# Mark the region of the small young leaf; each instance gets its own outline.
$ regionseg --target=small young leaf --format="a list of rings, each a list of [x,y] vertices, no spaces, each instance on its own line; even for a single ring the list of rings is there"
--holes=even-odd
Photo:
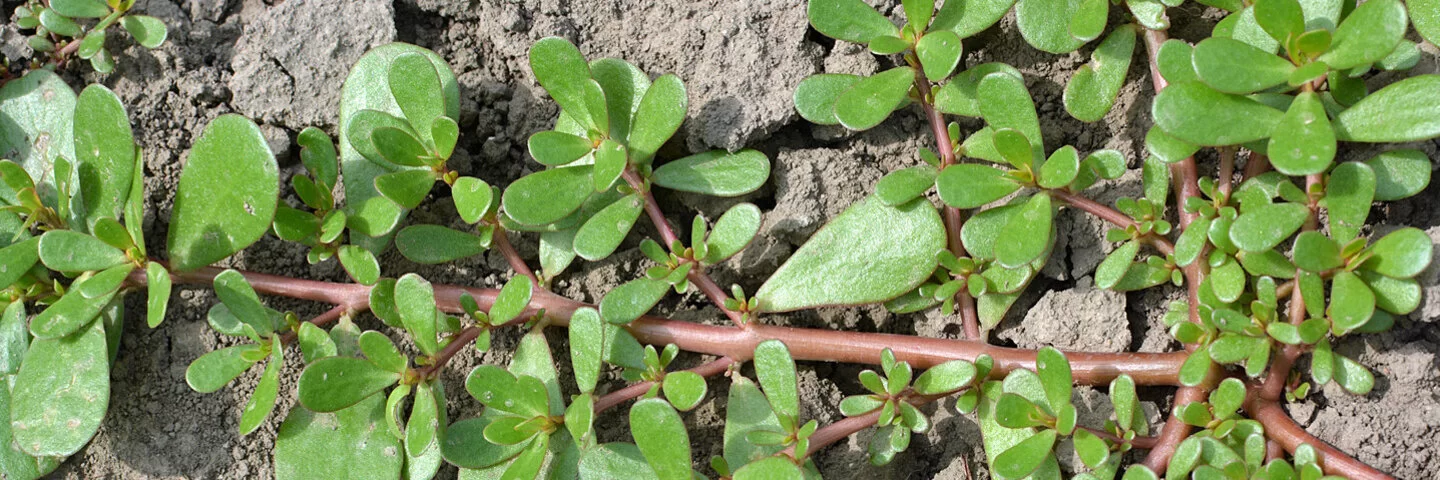
[[[178,185],[169,234],[168,252],[171,256],[171,268],[182,272],[196,269],[222,259],[252,244],[268,231],[275,213],[279,187],[277,163],[258,127],[251,121],[238,115],[226,114],[213,120],[194,144]]]
[[[695,373],[687,371],[680,371],[666,374],[663,380],[663,389],[666,399],[677,409],[681,411],[689,411],[697,406],[703,399],[706,392],[706,384],[704,378]]]
[[[186,369],[185,378],[188,385],[198,393],[210,393],[218,390],[232,381],[251,367],[256,362],[243,358],[259,350],[259,346],[252,343],[224,348],[207,353],[193,361]]]
[[[675,410],[669,403],[657,398],[639,400],[630,408],[630,423],[636,443],[644,457],[659,478],[663,480],[687,480],[691,478],[691,454],[689,438],[683,421]]]
[[[1045,395],[1052,409],[1059,409],[1064,405],[1069,405],[1070,401],[1073,381],[1070,366],[1063,354],[1052,347],[1047,347],[1040,350],[1037,355],[1036,371],[1044,389]]]
[[[422,264],[439,264],[479,254],[487,250],[490,245],[486,239],[472,234],[455,230],[439,225],[411,225],[401,230],[396,236],[395,242],[397,249],[408,260]]]
[[[811,25],[822,34],[835,39],[864,44],[881,35],[899,36],[900,32],[890,21],[862,0],[816,0],[808,2],[807,13]]]
[[[75,285],[60,299],[38,314],[31,320],[30,332],[40,339],[56,339],[69,336],[89,325],[109,302],[134,267],[126,264],[105,270]]]
[[[1139,251],[1139,241],[1128,241],[1118,247],[1105,257],[1096,269],[1095,274],[1095,284],[1097,288],[1109,289],[1116,285],[1129,269]]]
[[[466,223],[474,224],[480,221],[489,211],[494,199],[494,190],[485,181],[472,177],[459,177],[451,189],[457,212]]]
[[[770,162],[764,153],[749,148],[732,153],[717,149],[668,162],[654,170],[652,180],[656,185],[675,190],[725,197],[739,196],[753,192],[765,184],[770,175]]]
[[[503,325],[518,317],[528,308],[533,293],[534,285],[528,276],[516,275],[506,282],[496,297],[494,303],[489,312],[492,324]]]
[[[703,263],[711,265],[720,263],[740,252],[750,243],[758,231],[761,221],[761,213],[758,207],[749,203],[739,203],[727,210],[715,223],[712,230],[705,241],[707,249],[706,256],[702,259]]]
[[[581,392],[589,393],[594,391],[603,365],[602,360],[605,351],[603,323],[597,310],[588,307],[577,310],[571,317],[569,331],[571,358],[577,385]]]
[[[926,370],[916,380],[914,384],[915,392],[922,395],[931,395],[951,392],[969,385],[975,378],[977,373],[974,364],[963,360],[955,360],[946,362]]]
[[[878,125],[905,102],[915,80],[915,71],[909,67],[896,67],[860,80],[854,86],[838,97],[835,108],[835,115],[841,124],[852,130],[866,130]]]
[[[638,318],[648,312],[664,295],[666,291],[670,288],[670,284],[661,280],[654,280],[647,278],[641,278],[624,283],[612,290],[602,298],[599,310],[603,319],[613,324],[626,324]]]
[[[1334,381],[1343,388],[1353,394],[1360,395],[1368,394],[1374,386],[1374,378],[1372,373],[1361,364],[1343,355],[1335,355]]]
[[[1077,119],[1087,122],[1094,122],[1103,118],[1112,108],[1128,71],[1136,40],[1136,32],[1134,27],[1126,25],[1115,29],[1093,52],[1091,62],[1083,66],[1075,73],[1067,84],[1062,99],[1066,110]],[[1089,3],[1109,4],[1102,0],[1093,0]]]
[[[168,272],[163,265],[152,261],[147,264],[146,274],[147,282],[147,323],[150,328],[156,328],[163,322],[171,291],[171,279]]]
[[[616,250],[626,237],[643,210],[644,201],[639,194],[631,194],[617,200],[595,214],[580,227],[573,240],[573,250],[581,257],[591,261],[596,261],[607,257]]]
[[[383,370],[368,361],[351,357],[336,356],[319,359],[307,367],[302,373],[298,381],[298,399],[305,408],[317,412],[334,412],[354,405],[396,383],[400,378],[399,374]]]
[[[396,373],[403,373],[408,366],[408,360],[399,351],[388,337],[377,331],[366,331],[361,334],[358,341],[359,347],[369,361],[380,369]]]
[[[609,190],[620,178],[624,171],[628,160],[625,146],[611,139],[605,139],[594,152],[594,168],[591,173],[595,192],[603,192]]]
[[[777,415],[794,420],[798,419],[799,404],[795,365],[787,347],[777,339],[760,343],[756,348],[754,362],[757,376],[772,407]]]
[[[433,187],[436,180],[435,173],[429,170],[415,169],[417,170],[404,170],[377,176],[374,181],[376,191],[405,209],[412,209],[420,205]]]
[[[884,204],[892,206],[902,204],[922,195],[932,187],[935,183],[938,172],[932,165],[918,165],[893,171],[886,175],[876,184],[875,194]]]

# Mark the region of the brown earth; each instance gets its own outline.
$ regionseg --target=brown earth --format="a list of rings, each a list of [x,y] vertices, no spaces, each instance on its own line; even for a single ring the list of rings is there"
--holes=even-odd
[[[661,156],[672,158],[710,148],[759,148],[775,165],[770,184],[743,200],[760,204],[766,215],[760,238],[747,251],[712,273],[722,286],[737,282],[751,291],[825,221],[868,192],[884,172],[918,162],[915,148],[932,143],[922,118],[908,111],[863,134],[811,125],[794,114],[789,95],[802,78],[819,72],[872,73],[886,61],[855,45],[837,44],[808,29],[802,0],[522,0],[352,0],[139,0],[137,8],[168,23],[172,37],[152,52],[113,38],[119,69],[108,76],[72,70],[73,85],[98,81],[117,91],[129,108],[139,144],[146,149],[149,245],[163,245],[175,183],[188,147],[208,121],[224,113],[239,112],[262,124],[287,176],[302,171],[292,140],[307,125],[335,130],[339,86],[350,64],[369,47],[399,40],[431,48],[449,61],[462,86],[461,143],[450,166],[500,186],[539,168],[524,152],[527,135],[548,127],[558,112],[529,74],[525,53],[533,41],[552,34],[570,38],[588,57],[625,57],[652,75],[674,72],[687,81],[691,108],[687,123]],[[285,395],[272,421],[249,437],[236,434],[239,413],[258,374],[248,374],[236,386],[203,396],[188,389],[182,376],[189,361],[227,343],[202,321],[215,296],[207,289],[180,289],[175,294],[167,322],[155,331],[144,327],[141,295],[128,298],[128,327],[114,371],[110,412],[93,443],[63,465],[54,478],[273,478],[270,452],[277,427],[294,400]],[[1422,275],[1427,295],[1422,307],[1385,334],[1346,339],[1338,348],[1376,370],[1377,386],[1367,397],[1352,397],[1331,386],[1287,408],[1319,437],[1400,478],[1430,478],[1440,467],[1440,406],[1437,346],[1440,342],[1440,267]],[[1058,219],[1062,236],[1048,267],[991,338],[993,342],[1030,347],[1045,345],[1100,351],[1176,349],[1159,324],[1164,304],[1180,294],[1173,287],[1126,295],[1095,291],[1090,276],[1107,249],[1103,224],[1079,212],[1065,211]],[[1088,50],[1056,57],[1023,44],[1011,18],[965,43],[965,64],[1004,61],[1023,71],[1038,107],[1049,150],[1069,143],[1084,151],[1115,147],[1139,165],[1151,96],[1145,69],[1135,67],[1116,107],[1101,123],[1084,124],[1065,114],[1059,99],[1069,75],[1088,59]],[[977,423],[947,405],[931,407],[936,425],[886,468],[869,467],[864,454],[867,432],[820,453],[816,461],[827,478],[966,478],[967,469],[985,477]],[[896,316],[877,308],[823,310],[767,317],[765,322],[957,338],[960,328],[938,312]],[[861,391],[855,365],[801,364],[803,415],[828,423],[839,419],[838,400]],[[589,302],[646,267],[635,236],[610,260],[573,268],[559,279],[555,291]],[[307,265],[304,248],[269,237],[228,263],[237,268],[336,281],[347,279],[334,262]],[[418,271],[434,282],[495,286],[509,275],[503,259],[491,254],[436,267],[414,265],[392,252],[382,258],[386,276]],[[1380,225],[1417,225],[1440,242],[1440,185],[1411,199],[1375,208],[1372,219]],[[726,381],[711,381],[711,397],[688,417],[697,460],[719,453]],[[659,199],[679,225],[697,211],[712,219],[735,201],[663,193]],[[472,366],[504,361],[517,336],[499,335],[492,354],[463,353],[445,375],[452,393]],[[709,323],[723,318],[702,296],[692,294],[662,303],[659,313]],[[1089,422],[1097,425],[1110,413],[1103,391],[1081,387],[1076,394]],[[432,201],[410,217],[413,223],[449,223],[456,217],[448,201]],[[1138,192],[1138,171],[1094,190],[1102,201]],[[598,419],[604,442],[629,440],[623,414],[610,413]],[[1170,389],[1142,389],[1154,423],[1164,419]],[[476,415],[480,405],[462,394],[450,395],[452,419]],[[1214,20],[1176,21],[1176,37],[1201,38]],[[28,53],[13,31],[0,31],[0,53],[12,57]],[[320,306],[272,298],[270,305],[308,315],[320,313]],[[1429,51],[1414,73],[1437,73],[1435,49]],[[514,235],[520,251],[533,259],[535,236]],[[1187,5],[1175,17],[1198,20],[1198,10]],[[291,367],[282,385],[291,393],[298,370]],[[1415,144],[1434,158],[1440,143]],[[1366,152],[1342,152],[1342,159],[1366,158]],[[366,314],[361,327],[383,327]],[[898,0],[881,10],[899,16]],[[439,477],[454,478],[456,469],[445,466]],[[1380,74],[1373,87],[1398,78]],[[551,333],[558,352],[565,336]],[[979,123],[960,120],[967,132]],[[6,1],[7,18],[17,2]]]

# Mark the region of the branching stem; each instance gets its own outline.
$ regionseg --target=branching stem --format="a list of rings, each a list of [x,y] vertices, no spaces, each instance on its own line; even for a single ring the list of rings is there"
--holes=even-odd
[[[933,100],[928,94],[930,86],[923,75],[917,74],[916,86],[922,93],[922,100],[920,104],[933,133],[942,169],[957,162],[957,156],[953,147],[953,140],[942,115],[933,105]],[[956,294],[956,311],[960,313],[966,338],[973,340],[983,340],[975,300],[965,288]],[[966,250],[962,242],[961,232],[963,227],[965,214],[956,208],[947,205],[942,208],[942,219],[947,233],[948,249],[957,257],[966,257]]]
[[[597,414],[604,411],[645,394],[656,384],[652,381],[642,381],[627,386],[599,397],[596,401],[594,411]],[[710,377],[724,372],[737,362],[732,357],[722,357],[688,370],[703,377]]]

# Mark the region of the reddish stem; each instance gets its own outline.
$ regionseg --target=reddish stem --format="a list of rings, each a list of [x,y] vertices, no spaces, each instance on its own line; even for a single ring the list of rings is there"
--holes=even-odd
[[[430,378],[446,365],[451,358],[461,350],[469,346],[483,331],[481,327],[470,326],[453,335],[451,341],[431,358],[431,363],[416,372],[422,378]]]
[[[605,394],[596,400],[594,410],[596,414],[643,395],[656,384],[652,381],[644,381],[632,384],[618,390]],[[731,357],[722,357],[686,371],[692,372],[707,378],[724,372],[732,365],[737,362]]]
[[[1048,190],[1053,197],[1081,210],[1091,214],[1123,229],[1134,226],[1135,222],[1128,216],[1116,210],[1095,201],[1087,197],[1062,189]],[[1171,256],[1174,252],[1174,245],[1167,239],[1158,235],[1149,234],[1144,237],[1145,240],[1163,254]]]
[[[497,251],[501,252],[513,270],[520,274],[530,278],[535,286],[540,286],[540,280],[524,260],[515,249],[508,239],[506,232],[503,228],[496,226],[492,236],[492,244]]]
[[[338,319],[343,315],[352,313],[347,305],[337,305],[329,310],[309,320],[308,322],[317,326],[323,326]],[[286,332],[281,338],[282,344],[287,345],[292,342],[298,337],[297,332]]]
[[[953,148],[953,141],[942,115],[934,106],[928,94],[930,87],[924,76],[917,73],[916,86],[922,93],[921,105],[934,136],[942,169],[958,162],[957,156]],[[983,340],[975,300],[966,289],[961,289],[956,296],[956,309],[960,314],[966,339]],[[946,230],[949,250],[957,257],[966,257],[966,250],[963,244],[961,234],[964,222],[964,213],[956,208],[945,205],[942,210],[942,217]]]
[[[1271,166],[1266,155],[1251,151],[1249,155],[1243,175],[1243,179],[1247,179],[1253,178],[1269,171]]]

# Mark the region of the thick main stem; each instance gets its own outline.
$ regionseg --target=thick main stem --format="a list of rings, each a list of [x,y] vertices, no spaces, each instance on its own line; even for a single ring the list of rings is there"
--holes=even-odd
[[[1262,424],[1268,437],[1278,443],[1288,452],[1293,453],[1302,445],[1309,445],[1315,450],[1321,466],[1327,474],[1338,475],[1354,480],[1394,480],[1391,476],[1380,471],[1356,459],[1312,435],[1294,421],[1277,402],[1261,399],[1252,394],[1244,407],[1249,416]]]
[[[934,136],[942,168],[956,163],[958,159],[953,147],[953,142],[943,117],[926,95],[930,86],[923,76],[917,75],[916,84],[922,93],[921,105]],[[965,288],[956,294],[956,311],[960,313],[966,338],[974,340],[983,340],[975,300]],[[942,208],[942,218],[947,234],[947,244],[950,251],[957,257],[964,257],[966,252],[961,235],[964,222],[964,213],[956,208],[947,205]]]

